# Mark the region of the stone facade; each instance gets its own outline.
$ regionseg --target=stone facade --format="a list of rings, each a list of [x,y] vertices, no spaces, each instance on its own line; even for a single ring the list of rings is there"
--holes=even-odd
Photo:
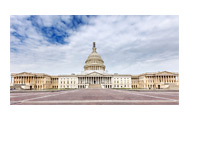
[[[142,74],[138,75],[132,75],[131,80],[132,78],[132,88],[147,88],[154,89],[169,88],[170,86],[177,87],[179,86],[179,74],[174,72],[162,71],[164,72],[147,73]]]
[[[57,82],[52,83],[53,79],[55,79],[55,81],[56,81],[57,77],[55,75],[54,77],[46,74],[38,73],[31,73],[23,72],[21,73],[11,74],[11,86],[20,85],[25,86],[30,89],[48,89],[53,87],[51,86],[56,86],[57,84]]]
[[[124,75],[118,74],[114,74],[112,80],[112,87],[115,88],[131,88],[131,75]]]
[[[74,75],[69,76],[71,75],[59,75],[58,78],[58,87],[59,89],[72,88],[78,88],[78,77],[77,77]]]
[[[159,89],[172,88],[177,89],[179,86],[179,74],[177,73],[165,71],[161,72],[151,73],[146,73],[138,75],[117,74],[110,74],[105,71],[105,67],[104,62],[99,54],[97,53],[95,43],[93,43],[92,53],[90,54],[85,62],[84,68],[84,72],[80,74],[63,75],[53,76],[45,74],[35,73],[29,73],[25,72],[13,74],[11,74],[11,86],[13,87],[17,85],[25,86],[24,90],[25,89],[48,89],[52,88],[56,89],[75,88],[88,88],[92,87],[109,88],[125,88],[130,89],[128,88],[139,89],[137,88],[146,89]]]

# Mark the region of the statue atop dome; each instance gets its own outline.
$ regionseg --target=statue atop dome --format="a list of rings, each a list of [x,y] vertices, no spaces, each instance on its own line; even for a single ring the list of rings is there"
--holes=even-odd
[[[93,52],[96,52],[95,42],[93,42]]]

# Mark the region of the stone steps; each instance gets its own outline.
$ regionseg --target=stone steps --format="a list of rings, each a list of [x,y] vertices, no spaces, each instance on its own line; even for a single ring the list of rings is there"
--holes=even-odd
[[[166,85],[169,85],[168,89],[172,89],[175,90],[179,89],[179,85],[178,85],[175,83],[166,83]]]
[[[102,88],[100,84],[89,84],[89,87],[87,88]]]

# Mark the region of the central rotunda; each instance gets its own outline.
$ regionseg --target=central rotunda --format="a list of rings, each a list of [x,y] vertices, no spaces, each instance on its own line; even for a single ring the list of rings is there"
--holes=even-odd
[[[87,74],[88,73],[92,72],[97,71],[101,73],[103,73],[105,71],[105,67],[104,62],[101,57],[97,52],[96,49],[95,42],[93,42],[93,46],[92,50],[93,50],[91,54],[90,54],[85,62],[84,70]]]

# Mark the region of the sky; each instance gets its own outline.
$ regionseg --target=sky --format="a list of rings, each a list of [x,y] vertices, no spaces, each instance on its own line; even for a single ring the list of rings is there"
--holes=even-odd
[[[96,42],[97,51],[101,56],[104,61],[108,73],[130,74],[134,75],[149,72],[157,72],[162,71],[179,72],[179,17],[175,15],[113,15],[44,15],[10,15],[10,69],[11,73],[27,72],[38,73],[44,73],[52,75],[67,74],[78,74],[85,70],[83,68],[87,58],[92,51],[93,42]]]

